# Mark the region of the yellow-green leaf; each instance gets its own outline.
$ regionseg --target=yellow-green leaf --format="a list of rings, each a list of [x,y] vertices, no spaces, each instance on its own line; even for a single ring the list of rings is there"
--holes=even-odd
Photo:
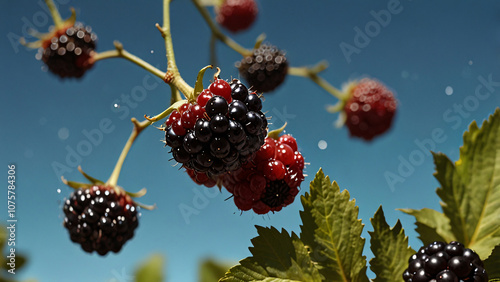
[[[435,241],[451,242],[456,239],[451,230],[450,221],[444,214],[432,209],[424,208],[420,210],[408,209],[401,209],[401,211],[414,216],[416,219],[416,230],[419,234],[419,238],[425,246]]]
[[[451,229],[457,240],[461,241],[468,247],[474,250],[482,257],[488,257],[495,246],[500,244],[500,130],[500,109],[497,109],[493,115],[479,128],[475,121],[470,125],[468,131],[463,135],[464,143],[460,150],[460,158],[454,165],[444,154],[435,154],[436,171],[435,176],[442,186],[436,190],[442,201],[443,212],[450,220]]]
[[[268,228],[256,226],[259,235],[252,240],[253,247],[249,247],[253,256],[240,261],[240,264],[230,269],[220,281],[229,282],[264,281],[291,281],[318,282],[323,280],[316,266],[309,256],[309,251],[295,234],[290,235],[285,230],[279,231],[273,227]],[[282,279],[280,280],[268,280],[270,279]]]
[[[367,282],[368,278],[366,274],[366,257],[362,255],[365,239],[360,236],[364,226],[358,216],[359,209],[355,204],[355,200],[350,200],[349,192],[345,190],[341,192],[336,182],[331,183],[329,177],[324,175],[321,168],[310,185],[310,194],[306,193],[301,199],[304,209],[301,213],[302,222],[300,239],[310,248],[311,259],[320,266],[320,271],[327,281],[340,281]]]
[[[135,276],[135,282],[163,282],[165,278],[164,277],[163,266],[164,268],[164,257],[159,254],[154,254],[146,260],[140,264],[136,271]]]
[[[228,269],[232,266],[227,263],[217,261],[213,259],[205,259],[200,263],[199,270],[199,282],[216,282],[222,277],[223,277],[227,269]]]
[[[400,221],[398,220],[395,226],[392,228],[387,224],[382,207],[379,207],[371,221],[374,231],[369,233],[371,237],[370,241],[372,253],[376,256],[370,260],[370,269],[377,275],[373,282],[399,281],[403,281],[402,276],[403,272],[408,266],[407,262],[410,256],[416,252],[412,248],[408,246],[408,238],[402,228]]]

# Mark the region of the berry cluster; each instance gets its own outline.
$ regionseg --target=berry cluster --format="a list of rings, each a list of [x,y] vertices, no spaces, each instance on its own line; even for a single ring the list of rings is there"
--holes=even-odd
[[[453,241],[448,244],[437,241],[427,246],[423,247],[415,254],[410,257],[408,267],[403,274],[403,278],[405,282],[414,282],[429,281],[444,282],[472,281],[479,282],[484,282],[488,281],[488,275],[483,267],[483,263],[477,254],[473,250],[466,248],[459,242]]]
[[[205,173],[210,179],[226,172],[236,170],[253,157],[263,143],[267,132],[267,119],[262,110],[262,101],[256,93],[251,93],[239,80],[234,79],[230,84],[221,79],[216,79],[208,88],[203,90],[197,98],[196,103],[185,103],[178,110],[174,110],[170,115],[165,124],[165,136],[166,144],[171,147],[174,159],[186,168],[193,170],[197,173]]]
[[[115,252],[119,252],[124,244],[134,236],[134,231],[138,225],[138,220],[137,207],[130,197],[124,193],[118,195],[113,188],[104,186],[93,186],[87,189],[80,188],[72,193],[68,199],[64,203],[63,210],[65,215],[64,222],[64,226],[69,232],[71,240],[76,243],[80,244],[83,250],[90,253],[95,251],[100,255],[105,255],[110,251]]]
[[[346,116],[346,121],[345,123],[349,130],[351,136],[359,137],[368,141],[385,132],[391,127],[392,121],[396,111],[397,106],[397,102],[392,92],[379,82],[371,79],[364,79],[350,87],[347,100],[345,104],[344,109]]]
[[[39,55],[37,55],[47,66],[51,72],[63,78],[68,77],[74,77],[78,78],[82,77],[85,72],[93,66],[91,59],[93,51],[96,46],[97,36],[92,31],[91,26],[84,26],[80,23],[76,23],[75,25],[58,30],[53,33],[53,36],[42,41],[42,46],[39,50]]]
[[[221,25],[232,32],[238,32],[247,29],[252,25],[256,18],[258,13],[258,9],[257,4],[254,0],[224,0],[220,7],[216,10],[216,21]]]
[[[236,66],[239,70],[240,75],[247,81],[254,91],[261,92],[268,92],[273,90],[281,84],[286,78],[288,70],[288,62],[284,52],[273,45],[264,44],[254,50],[252,55],[244,57],[241,61],[236,63]]]
[[[283,135],[277,140],[267,136],[264,144],[256,154],[252,162],[249,162],[240,169],[234,172],[226,174],[222,178],[222,182],[224,186],[234,197],[234,201],[236,205],[240,210],[245,211],[252,209],[256,214],[265,214],[271,211],[279,211],[284,207],[292,203],[295,197],[298,193],[298,187],[304,179],[303,171],[304,167],[304,159],[301,154],[297,151],[297,144],[295,139],[289,135]]]

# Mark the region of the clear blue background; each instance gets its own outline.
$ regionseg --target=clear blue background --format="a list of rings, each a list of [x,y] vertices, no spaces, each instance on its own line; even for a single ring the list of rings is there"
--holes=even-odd
[[[438,183],[433,177],[434,165],[428,150],[444,152],[453,160],[457,159],[463,133],[472,120],[483,121],[500,103],[498,83],[486,100],[474,100],[475,89],[481,84],[478,77],[500,81],[500,3],[496,1],[400,1],[398,14],[392,14],[390,22],[376,33],[365,46],[347,60],[339,46],[343,42],[355,46],[356,26],[362,30],[374,20],[372,13],[385,9],[390,1],[337,1],[259,0],[259,18],[251,30],[233,37],[243,45],[250,48],[259,34],[265,31],[268,41],[287,51],[292,66],[312,65],[326,59],[331,66],[320,75],[337,87],[349,80],[367,76],[379,79],[395,92],[399,101],[398,113],[391,131],[369,143],[349,137],[346,128],[337,129],[332,125],[337,116],[325,112],[325,105],[336,103],[335,99],[307,79],[290,76],[275,93],[266,95],[264,107],[273,118],[272,130],[288,121],[287,132],[295,136],[308,163],[307,172],[300,194],[307,192],[309,182],[320,167],[344,189],[348,189],[359,206],[359,216],[365,225],[363,236],[369,240],[370,218],[379,206],[383,205],[389,225],[394,225],[399,217],[415,249],[421,245],[414,230],[414,220],[396,208],[439,208],[439,200],[435,193]],[[179,208],[182,204],[194,207],[195,194],[213,192],[196,185],[174,165],[162,143],[163,133],[151,127],[144,132],[134,145],[123,168],[118,184],[131,192],[148,187],[148,194],[139,200],[146,204],[157,204],[158,210],[143,212],[135,237],[119,253],[101,257],[85,253],[71,241],[63,226],[62,201],[72,190],[63,185],[53,168],[54,163],[68,165],[72,171],[62,173],[68,180],[85,181],[76,169],[66,162],[68,147],[74,149],[86,138],[82,131],[97,129],[102,119],[109,119],[114,129],[79,162],[87,173],[103,180],[107,179],[132,128],[129,118],[157,114],[168,106],[170,93],[167,85],[159,83],[147,91],[146,97],[133,108],[119,101],[121,109],[130,108],[129,114],[113,112],[113,105],[123,95],[131,95],[144,81],[155,83],[143,69],[121,59],[102,60],[80,80],[62,80],[43,70],[41,62],[35,59],[36,50],[28,50],[16,43],[30,25],[44,33],[51,23],[40,1],[4,1],[0,10],[1,114],[0,155],[5,197],[0,206],[0,217],[3,223],[7,219],[6,192],[7,164],[14,163],[17,167],[17,251],[28,255],[31,261],[15,278],[22,279],[32,277],[44,281],[130,281],[137,263],[155,252],[167,256],[168,281],[196,281],[198,261],[208,256],[235,263],[249,255],[250,239],[257,235],[254,225],[273,226],[300,233],[299,199],[279,213],[261,216],[248,212],[240,214],[226,192],[209,194],[198,213],[185,220]],[[65,0],[61,6],[62,17],[69,17],[69,7],[76,7],[79,20],[92,26],[99,38],[97,51],[113,49],[113,40],[120,40],[127,50],[162,69],[166,68],[164,42],[153,24],[162,22],[162,1],[79,1]],[[182,75],[192,85],[199,69],[208,64],[209,30],[190,1],[179,0],[172,3],[172,31],[177,62]],[[241,56],[219,43],[217,50],[223,78],[238,77],[237,70],[232,66]],[[398,174],[398,166],[412,159],[412,169],[392,189],[385,177],[388,172]],[[435,130],[444,134],[441,140],[423,150],[416,144],[432,138]],[[318,146],[321,139],[329,145],[322,151]],[[372,257],[367,240],[365,255]],[[458,106],[463,106],[462,115],[453,109]]]

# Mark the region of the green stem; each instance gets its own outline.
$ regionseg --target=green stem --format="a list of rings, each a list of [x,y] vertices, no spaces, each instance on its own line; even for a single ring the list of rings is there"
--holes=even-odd
[[[93,62],[95,62],[106,59],[113,58],[123,58],[128,60],[132,62],[153,74],[163,80],[165,77],[165,73],[148,63],[142,59],[124,50],[122,44],[116,41],[115,42],[115,46],[116,50],[112,50],[96,53],[93,57]]]
[[[319,62],[316,66],[312,67],[290,67],[288,70],[288,74],[291,75],[303,77],[308,78],[333,96],[340,100],[344,100],[346,97],[346,93],[344,93],[332,85],[324,79],[318,76],[318,73],[322,71],[327,68],[327,64],[324,62]]]
[[[55,29],[57,30],[58,28],[62,27],[63,23],[64,23],[58,10],[53,1],[54,0],[45,0],[46,5],[47,5],[50,12],[55,25]]]
[[[168,78],[166,76],[165,80],[168,84],[172,84],[190,100],[192,99],[194,89],[188,84],[184,80],[181,76],[176,64],[173,46],[170,25],[170,2],[173,0],[163,0],[163,28],[159,24],[155,24],[161,33],[165,41],[166,55],[168,62],[167,74]]]
[[[124,162],[129,151],[134,142],[138,136],[142,131],[144,129],[149,126],[153,122],[146,120],[139,122],[134,118],[130,120],[133,122],[134,126],[133,130],[121,153],[113,171],[109,179],[107,180],[106,185],[113,186],[111,187],[116,187],[117,182]]]
[[[201,5],[198,0],[192,0],[192,1],[208,25],[212,32],[215,37],[232,49],[240,54],[244,57],[252,55],[252,51],[247,49],[243,47],[233,40],[224,34],[213,21],[211,16],[206,8]]]

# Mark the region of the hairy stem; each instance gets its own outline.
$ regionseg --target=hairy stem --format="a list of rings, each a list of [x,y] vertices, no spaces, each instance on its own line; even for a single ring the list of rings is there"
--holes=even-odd
[[[316,66],[310,67],[291,67],[287,70],[289,75],[298,76],[308,78],[333,96],[340,100],[344,100],[347,95],[332,85],[327,81],[319,76],[318,77],[318,73],[326,69],[328,65],[326,62],[319,62]]]
[[[148,63],[142,59],[126,51],[121,43],[117,41],[114,42],[116,49],[97,53],[93,57],[93,62],[111,58],[124,58],[148,71],[149,72],[162,79],[165,79],[165,73]]]
[[[143,122],[139,122],[134,118],[130,119],[134,125],[132,132],[123,149],[120,155],[112,173],[110,177],[105,184],[111,186],[116,187],[117,182],[124,162],[129,151],[134,142],[141,132],[153,122],[147,120],[141,121]]]
[[[208,25],[212,32],[213,36],[214,36],[229,47],[243,56],[248,56],[252,55],[252,51],[245,48],[240,45],[229,37],[224,34],[214,22],[212,18],[207,9],[200,4],[199,0],[192,0],[192,1]]]
[[[163,24],[162,28],[158,23],[156,26],[161,33],[165,41],[166,55],[168,61],[167,76],[164,80],[169,84],[173,84],[179,91],[183,93],[185,97],[191,100],[193,95],[193,88],[188,84],[184,80],[181,76],[176,63],[175,59],[170,26],[170,2],[173,0],[163,0]]]

